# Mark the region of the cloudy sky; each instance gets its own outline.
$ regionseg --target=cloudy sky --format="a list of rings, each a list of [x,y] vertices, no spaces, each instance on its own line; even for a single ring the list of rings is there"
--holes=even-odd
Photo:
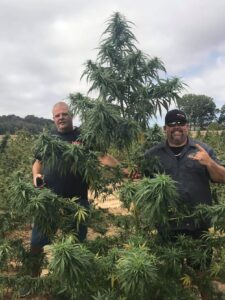
[[[130,21],[134,22],[133,31],[138,41],[137,47],[152,57],[157,56],[163,61],[167,70],[168,76],[179,76],[188,86],[186,93],[204,94],[213,98],[218,108],[225,104],[225,0],[135,0],[39,0],[0,0],[0,115],[14,114],[23,117],[30,114],[41,117],[51,118],[51,109],[53,104],[62,99],[66,99],[69,93],[76,92],[86,93],[88,89],[85,79],[80,80],[85,61],[89,59],[95,59],[101,35],[106,26],[105,21],[116,11],[120,12]]]

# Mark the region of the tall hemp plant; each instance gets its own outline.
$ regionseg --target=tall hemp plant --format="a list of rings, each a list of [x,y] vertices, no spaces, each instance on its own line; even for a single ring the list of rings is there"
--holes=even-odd
[[[158,113],[161,114],[163,107],[167,110],[172,102],[178,100],[178,93],[182,90],[183,86],[182,82],[177,78],[161,78],[160,75],[167,72],[164,65],[157,57],[153,58],[150,57],[137,48],[136,44],[137,40],[131,29],[132,23],[126,20],[124,16],[116,11],[107,22],[106,30],[103,32],[96,61],[88,60],[85,65],[85,69],[82,76],[86,78],[88,83],[90,83],[89,93],[93,91],[98,94],[96,98],[92,99],[79,93],[70,94],[69,98],[73,112],[80,115],[82,122],[82,127],[84,135],[87,141],[95,142],[100,150],[106,151],[111,145],[121,148],[128,147],[137,135],[137,129],[145,129],[149,127],[149,120]]]

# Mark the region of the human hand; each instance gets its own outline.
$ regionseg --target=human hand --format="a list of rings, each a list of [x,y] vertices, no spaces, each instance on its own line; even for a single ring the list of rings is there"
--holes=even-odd
[[[44,183],[43,176],[42,174],[37,174],[34,178],[34,186],[39,188],[43,188],[44,187]]]
[[[72,141],[72,143],[70,144],[77,145],[81,145],[83,143],[80,141]]]
[[[123,168],[123,172],[125,176],[125,177],[129,178],[133,180],[138,179],[140,179],[142,176],[138,170],[133,170],[131,171],[127,168]]]
[[[204,148],[198,144],[195,144],[195,145],[198,150],[194,155],[190,154],[189,157],[190,158],[193,160],[195,160],[199,162],[199,163],[203,165],[208,166],[211,164],[212,160],[211,158]]]

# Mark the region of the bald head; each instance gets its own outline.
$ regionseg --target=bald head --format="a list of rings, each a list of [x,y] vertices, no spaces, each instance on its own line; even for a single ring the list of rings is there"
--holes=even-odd
[[[64,132],[68,132],[73,130],[73,125],[72,120],[73,118],[71,113],[69,110],[69,106],[64,102],[59,102],[54,105],[52,110],[53,118],[55,125],[58,131],[64,133]]]

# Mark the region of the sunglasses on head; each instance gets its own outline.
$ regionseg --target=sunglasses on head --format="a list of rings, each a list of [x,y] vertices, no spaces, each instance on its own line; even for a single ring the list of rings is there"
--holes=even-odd
[[[173,121],[175,122],[170,122],[166,124],[167,126],[172,127],[179,126],[183,126],[187,124],[187,122],[183,121]]]

